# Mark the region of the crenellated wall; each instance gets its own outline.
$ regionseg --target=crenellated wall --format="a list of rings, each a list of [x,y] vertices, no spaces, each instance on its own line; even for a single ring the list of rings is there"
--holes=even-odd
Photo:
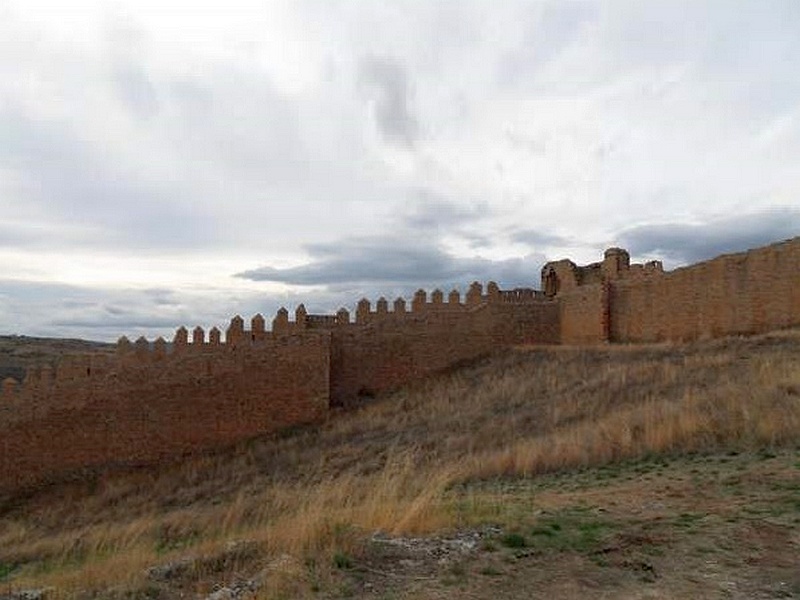
[[[134,345],[123,339],[118,345],[117,356],[97,362],[96,357],[79,357],[61,363],[53,379],[31,376],[32,385],[16,386],[12,397],[4,395],[2,404],[15,406],[0,427],[0,487],[15,488],[87,468],[111,464],[136,464],[156,461],[235,442],[257,434],[323,418],[329,407],[330,336],[321,332],[281,338],[270,338],[251,343],[219,344],[182,343],[180,330],[169,352],[163,339],[150,344],[140,338]]]
[[[668,340],[682,340],[736,334],[749,334],[800,325],[800,237],[784,242],[742,253],[721,256],[715,259],[665,273],[661,269],[646,266],[611,281],[609,303],[611,308],[610,341],[641,342]]]
[[[669,272],[664,271],[659,260],[643,264],[630,264],[627,251],[617,248],[609,248],[602,262],[580,267],[567,260],[549,263],[542,269],[542,285],[545,295],[558,301],[560,308],[560,343],[576,344],[606,342],[650,342],[666,340],[686,340],[735,334],[750,334],[800,325],[800,237],[753,250],[727,255]]]
[[[400,297],[391,304],[382,297],[373,306],[364,298],[358,303],[354,320],[345,308],[332,315],[312,315],[300,304],[291,320],[286,309],[279,309],[268,331],[263,315],[254,315],[247,330],[243,318],[235,316],[223,334],[217,327],[210,330],[179,328],[172,341],[120,338],[114,355],[82,355],[65,357],[55,370],[31,370],[22,385],[12,380],[4,381],[0,401],[0,488],[15,488],[105,465],[147,463],[232,443],[262,433],[322,419],[331,405],[347,405],[362,396],[395,388],[413,379],[446,368],[459,361],[474,358],[509,343],[557,343],[558,303],[531,289],[502,291],[492,282],[485,291],[476,281],[462,300],[459,292],[417,291],[409,305]]]
[[[389,302],[381,297],[373,308],[368,299],[362,299],[357,306],[355,323],[350,324],[348,311],[339,311],[336,322],[327,323],[332,336],[331,359],[331,399],[333,404],[346,405],[354,400],[395,388],[413,379],[448,368],[456,363],[486,354],[496,348],[519,343],[557,343],[558,304],[532,289],[501,291],[495,283],[489,282],[485,295],[481,285],[474,281],[462,303],[459,291],[453,290],[446,296],[439,290],[433,290],[429,299],[424,289],[415,292],[409,312],[404,298],[397,298],[389,311]],[[308,319],[318,327],[325,327],[325,322],[309,314]]]
[[[236,442],[266,432],[323,419],[331,405],[345,405],[512,344],[585,344],[693,339],[708,336],[752,333],[800,325],[800,238],[666,272],[658,261],[632,265],[626,250],[609,248],[601,262],[579,267],[567,259],[549,263],[541,270],[542,289],[501,290],[495,283],[471,285],[467,293],[417,290],[410,302],[402,298],[358,301],[354,316],[342,308],[334,315],[309,314],[301,303],[292,317],[281,307],[268,329],[263,315],[253,316],[247,329],[243,318],[235,315],[226,330],[179,327],[172,342],[119,339],[115,354],[67,355],[55,368],[30,369],[22,384],[7,378],[0,388],[0,489],[14,489],[97,467],[159,461]]]

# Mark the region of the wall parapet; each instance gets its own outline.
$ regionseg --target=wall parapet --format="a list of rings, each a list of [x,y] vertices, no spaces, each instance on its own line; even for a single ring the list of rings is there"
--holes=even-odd
[[[494,282],[470,284],[466,292],[418,289],[410,298],[359,300],[353,313],[343,307],[334,314],[311,314],[302,303],[291,313],[281,306],[268,326],[262,313],[250,317],[248,329],[242,316],[236,314],[225,329],[179,326],[171,340],[120,337],[112,354],[66,355],[52,368],[29,369],[22,382],[7,378],[0,386],[1,436],[13,450],[0,457],[0,488],[30,483],[59,470],[119,460],[146,461],[235,441],[281,427],[322,419],[331,402],[345,404],[354,398],[392,389],[416,378],[512,344],[643,342],[760,332],[782,327],[800,326],[800,237],[777,244],[665,272],[659,260],[633,264],[624,248],[609,248],[601,261],[580,267],[568,259],[548,263],[541,269],[541,290],[529,288],[502,289]]]

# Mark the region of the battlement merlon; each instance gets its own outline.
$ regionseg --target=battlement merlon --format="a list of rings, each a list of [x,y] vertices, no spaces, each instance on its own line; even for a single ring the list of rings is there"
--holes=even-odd
[[[602,272],[604,277],[611,279],[618,277],[621,273],[630,269],[630,256],[628,251],[617,247],[613,247],[606,250],[604,254],[604,259],[602,263]]]
[[[662,261],[655,260],[642,264],[631,264],[629,252],[623,248],[613,247],[605,251],[603,261],[580,266],[568,259],[563,259],[546,263],[542,269],[541,276],[541,289],[546,297],[552,297],[560,293],[568,292],[577,287],[588,285],[645,274],[650,275],[664,273]]]

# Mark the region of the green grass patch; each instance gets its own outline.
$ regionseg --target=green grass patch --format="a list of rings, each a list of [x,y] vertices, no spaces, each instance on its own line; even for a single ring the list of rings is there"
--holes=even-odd
[[[0,562],[0,581],[6,580],[16,569],[16,565],[13,564]]]
[[[524,548],[528,546],[526,538],[522,534],[516,533],[509,533],[502,536],[501,543],[508,548]]]
[[[332,560],[333,565],[336,569],[343,570],[349,570],[353,568],[354,564],[352,558],[346,554],[338,552],[333,555]]]
[[[506,547],[515,549],[526,548],[535,551],[551,551],[555,552],[572,551],[582,553],[588,553],[598,550],[618,527],[615,523],[597,516],[587,507],[573,507],[538,519],[525,535],[518,533],[511,533],[504,535],[500,542]]]
[[[682,513],[675,519],[674,524],[679,527],[689,529],[693,528],[707,515],[699,513]]]

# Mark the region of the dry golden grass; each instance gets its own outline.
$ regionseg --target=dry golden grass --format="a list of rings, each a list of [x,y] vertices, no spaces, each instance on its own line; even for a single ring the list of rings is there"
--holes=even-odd
[[[391,532],[427,532],[449,525],[440,500],[452,479],[446,470],[423,473],[416,468],[413,452],[399,452],[389,459],[382,470],[370,476],[351,474],[307,484],[277,483],[253,494],[239,493],[229,502],[142,515],[126,522],[105,521],[48,535],[25,518],[5,520],[0,530],[1,560],[9,564],[30,563],[32,568],[24,570],[14,581],[15,587],[54,587],[60,590],[104,589],[121,584],[128,587],[144,584],[147,566],[174,561],[188,553],[202,568],[193,567],[192,577],[201,581],[203,561],[224,554],[230,541],[246,539],[265,556],[290,556],[295,560],[312,558],[326,565],[334,553],[355,553],[365,533],[380,530]],[[235,572],[240,565],[228,564],[224,570]],[[72,510],[84,511],[78,503]],[[53,516],[39,513],[48,521]]]
[[[471,457],[466,462],[465,474],[470,477],[484,478],[499,475],[530,475],[569,468],[591,466],[658,453],[721,449],[729,446],[744,447],[774,446],[796,441],[800,427],[800,397],[789,398],[782,402],[771,398],[756,397],[748,398],[731,391],[730,395],[718,397],[716,393],[701,397],[688,393],[680,400],[667,404],[651,399],[641,406],[626,409],[604,416],[593,422],[583,421],[559,428],[551,433],[534,439],[520,441],[505,449]]]
[[[146,568],[189,558],[192,566],[174,584],[198,593],[236,573],[273,572],[261,597],[300,597],[329,576],[332,555],[357,555],[371,532],[428,533],[457,525],[452,486],[460,481],[509,476],[528,476],[656,454],[796,444],[800,437],[800,332],[784,332],[772,335],[680,345],[580,348],[523,348],[498,355],[434,379],[423,381],[353,412],[336,414],[324,425],[250,442],[227,452],[152,469],[100,475],[88,481],[46,489],[29,498],[7,499],[0,513],[0,571],[14,569],[0,585],[18,589],[51,585],[65,598],[84,590],[136,589],[150,585]],[[234,540],[247,540],[248,552],[231,551]]]

